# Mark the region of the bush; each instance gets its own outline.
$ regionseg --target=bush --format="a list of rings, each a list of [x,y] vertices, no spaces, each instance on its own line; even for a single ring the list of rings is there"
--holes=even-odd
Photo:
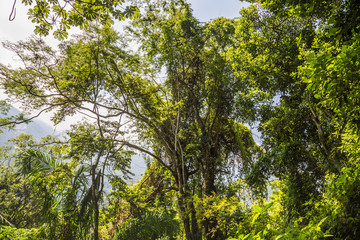
[[[129,219],[118,227],[118,231],[114,238],[114,239],[119,240],[131,240],[146,239],[150,240],[163,239],[174,239],[179,231],[179,222],[174,219],[174,214],[167,212],[160,212],[150,211],[140,218],[133,218]]]
[[[46,239],[41,236],[45,235],[43,233],[43,229],[41,228],[38,229],[34,228],[29,229],[21,228],[17,228],[6,226],[0,226],[0,239],[5,240],[33,240]]]

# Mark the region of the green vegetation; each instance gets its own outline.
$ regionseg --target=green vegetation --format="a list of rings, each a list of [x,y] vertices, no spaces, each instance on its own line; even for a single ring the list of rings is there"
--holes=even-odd
[[[11,101],[16,101],[29,112],[52,112],[52,122],[57,124],[76,114],[84,114],[88,123],[74,124],[65,137],[60,139],[50,136],[37,140],[26,134],[11,139],[12,145],[0,147],[0,239],[185,239],[189,240],[216,239],[360,239],[360,86],[358,82],[360,61],[359,29],[360,5],[353,1],[320,1],[260,0],[241,10],[237,19],[218,18],[202,24],[193,16],[190,5],[184,1],[142,0],[121,11],[117,9],[124,1],[74,1],[70,8],[59,9],[59,2],[47,0],[35,2],[28,15],[37,25],[35,33],[48,35],[51,27],[46,20],[51,11],[59,16],[60,30],[54,32],[56,37],[66,39],[69,26],[79,26],[84,29],[82,34],[62,42],[56,51],[36,36],[25,42],[3,44],[6,48],[15,52],[23,62],[23,67],[15,69],[0,64],[0,84],[9,96],[9,102],[0,101],[1,127],[12,129],[18,124],[30,121],[26,114],[6,116]],[[140,181],[131,186],[127,185],[131,157],[141,153],[148,162],[147,170]],[[121,35],[111,28],[112,19],[128,18],[128,24]],[[261,143],[254,142],[250,128],[257,128],[261,134]],[[108,181],[111,185],[110,193],[105,186]],[[22,1],[30,5],[34,1]]]

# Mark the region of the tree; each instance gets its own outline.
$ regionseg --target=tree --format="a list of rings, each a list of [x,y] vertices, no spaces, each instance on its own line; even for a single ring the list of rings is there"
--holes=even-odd
[[[65,224],[63,218],[71,212],[75,212],[74,208],[66,208],[66,204],[62,202],[64,197],[68,200],[67,190],[77,192],[80,190],[78,184],[75,189],[69,187],[74,169],[74,165],[61,162],[64,158],[64,147],[50,143],[56,139],[52,138],[45,138],[40,142],[36,141],[28,135],[21,135],[13,140],[15,151],[9,151],[6,161],[2,166],[2,170],[7,172],[3,175],[8,179],[7,183],[3,181],[1,197],[2,200],[8,200],[7,206],[3,213],[7,220],[4,225],[10,226],[16,229],[32,229],[38,231],[40,239],[59,239],[65,236],[72,237],[62,228]],[[73,213],[72,218],[73,223],[77,222]],[[52,152],[52,158],[47,153]],[[76,198],[71,200],[76,203]],[[9,166],[6,169],[5,164]]]
[[[358,156],[352,147],[358,139],[357,104],[358,85],[353,81],[358,77],[356,73],[358,36],[357,23],[359,5],[352,1],[333,2],[263,1],[257,1],[263,4],[257,7],[264,12],[259,16],[259,10],[254,12],[247,10],[239,25],[240,44],[235,49],[236,60],[244,56],[250,60],[248,65],[243,65],[241,61],[235,61],[237,73],[248,77],[252,81],[250,90],[277,91],[274,103],[269,106],[263,105],[264,111],[260,111],[261,127],[265,140],[266,154],[259,163],[257,169],[262,170],[267,167],[274,168],[280,179],[286,179],[287,199],[287,211],[294,213],[290,218],[289,223],[293,223],[297,216],[303,216],[306,212],[308,221],[316,221],[330,213],[326,209],[342,209],[325,221],[326,229],[334,233],[334,236],[341,239],[357,237],[358,222],[355,212],[359,203],[349,195],[354,196]],[[353,220],[350,228],[340,227],[351,218]],[[341,193],[335,189],[340,186],[344,186]],[[263,45],[272,50],[263,49]],[[340,208],[339,202],[345,206]],[[343,179],[353,179],[347,182]],[[278,38],[272,38],[278,34]],[[332,200],[328,198],[330,193]]]
[[[6,173],[1,180],[1,205],[6,205],[6,211],[0,213],[6,225],[17,228],[38,228],[47,233],[43,237],[50,239],[76,239],[89,237],[91,230],[93,238],[98,240],[99,214],[100,206],[104,198],[104,180],[113,174],[115,170],[119,170],[126,174],[131,153],[129,152],[124,153],[121,149],[114,149],[106,140],[96,135],[96,128],[86,125],[82,125],[74,128],[69,137],[68,143],[49,137],[38,143],[26,135],[14,139],[16,152],[8,157],[8,164],[12,167],[10,171],[2,165],[1,171]],[[105,170],[111,168],[111,173]]]
[[[138,29],[135,36],[142,38],[144,54],[150,57],[150,62],[159,73],[162,68],[167,72],[161,89],[167,100],[162,104],[173,108],[166,111],[167,115],[152,106],[150,114],[160,117],[161,122],[155,122],[158,130],[147,127],[145,132],[154,131],[151,137],[158,140],[151,146],[156,152],[165,153],[159,161],[163,162],[173,174],[176,186],[180,195],[178,198],[180,211],[184,213],[191,212],[189,216],[183,215],[184,228],[188,239],[199,239],[197,221],[191,192],[197,191],[200,197],[216,194],[217,190],[215,183],[227,169],[228,164],[238,161],[243,167],[242,174],[256,153],[256,146],[252,139],[250,130],[235,120],[242,120],[236,117],[233,105],[233,100],[239,86],[227,60],[227,51],[231,43],[234,29],[232,20],[220,18],[202,26],[191,14],[191,10],[187,4],[182,2],[178,3],[171,2],[162,6],[149,4],[145,16],[136,21]],[[202,220],[205,235],[208,239],[219,238],[221,233],[216,230],[216,218]],[[198,185],[201,180],[202,186]]]
[[[338,171],[334,158],[328,148],[335,149],[339,146],[338,141],[331,137],[332,125],[327,121],[329,117],[321,115],[323,121],[319,124],[319,117],[314,96],[306,90],[306,84],[302,83],[301,78],[298,74],[298,67],[303,64],[298,45],[300,40],[305,48],[311,46],[315,33],[315,25],[312,18],[300,17],[290,11],[278,16],[261,5],[253,5],[243,10],[236,26],[237,36],[232,52],[232,59],[236,74],[242,81],[244,88],[243,94],[250,100],[249,106],[253,106],[259,123],[259,128],[263,135],[263,143],[264,153],[254,168],[254,173],[249,180],[262,183],[262,181],[258,181],[259,175],[268,178],[275,176],[287,182],[287,207],[289,222],[304,214],[308,210],[302,205],[309,200],[320,196],[321,185],[324,181],[325,174],[329,170],[334,172]]]
[[[120,171],[126,176],[129,172],[128,170],[131,156],[131,152],[122,150],[122,146],[117,146],[110,136],[101,127],[97,128],[89,124],[81,124],[73,127],[72,131],[68,134],[70,138],[69,142],[70,148],[69,155],[82,166],[83,171],[90,175],[90,187],[86,186],[84,190],[85,194],[82,199],[82,204],[80,212],[80,216],[86,215],[86,211],[92,211],[93,221],[93,235],[94,239],[99,239],[99,219],[100,205],[104,198],[104,188],[105,180],[115,174],[115,170]],[[107,168],[111,168],[110,173],[106,173]],[[87,202],[91,204],[91,208]]]
[[[297,16],[304,17],[311,17],[318,20],[319,25],[326,26],[326,28],[330,34],[328,40],[332,41],[335,40],[347,41],[352,38],[354,32],[358,33],[357,27],[359,20],[359,14],[360,8],[356,1],[352,0],[340,1],[298,1],[292,0],[288,1],[280,0],[254,0],[254,2],[260,3],[270,11],[279,16],[287,15],[290,11],[294,12]]]
[[[102,139],[107,139],[109,145],[125,146],[148,154],[171,172],[178,195],[179,210],[181,214],[187,239],[200,239],[199,221],[203,222],[204,234],[208,239],[218,238],[221,233],[216,231],[216,218],[200,220],[196,218],[196,212],[193,201],[194,192],[200,197],[217,193],[216,179],[221,179],[230,170],[233,163],[237,161],[242,168],[241,173],[245,171],[258,150],[249,130],[239,122],[232,104],[239,86],[227,59],[227,52],[230,45],[234,29],[232,20],[218,19],[203,26],[192,16],[189,6],[184,3],[163,3],[164,9],[159,2],[148,6],[147,16],[137,22],[142,35],[144,53],[149,57],[146,61],[121,49],[117,43],[119,37],[109,28],[100,29],[94,28],[75,41],[62,44],[59,55],[41,42],[34,39],[27,43],[7,44],[7,47],[15,51],[24,61],[26,68],[22,70],[14,70],[1,66],[2,83],[8,94],[20,101],[28,108],[43,111],[56,110],[53,120],[57,123],[76,112],[81,112],[93,117],[98,131],[103,133]],[[134,127],[145,144],[135,144],[123,137],[120,130],[122,116],[134,122]],[[166,80],[153,80],[153,76],[164,67],[167,72]],[[153,29],[155,34],[160,34],[166,38],[151,34],[148,29]],[[150,59],[154,64],[149,64]],[[209,233],[214,230],[214,235]]]
[[[56,148],[29,147],[29,139],[22,137],[14,142],[24,151],[16,156],[24,176],[31,180],[27,183],[12,173],[6,173],[7,179],[1,178],[0,206],[8,206],[9,210],[0,212],[3,224],[37,228],[34,234],[41,233],[41,223],[48,222],[52,235],[67,238],[86,237],[88,232],[77,233],[78,229],[93,230],[95,240],[99,238],[99,224],[111,215],[117,238],[138,237],[148,234],[151,238],[174,237],[178,229],[173,210],[177,210],[186,239],[222,239],[237,235],[242,239],[323,238],[332,233],[335,239],[356,239],[359,235],[360,224],[359,209],[359,84],[357,84],[359,59],[358,6],[355,1],[327,2],[270,1],[265,0],[242,11],[238,20],[219,18],[203,24],[193,17],[190,6],[185,1],[147,1],[142,2],[142,16],[133,20],[127,28],[127,39],[108,27],[89,27],[83,34],[61,44],[58,51],[52,50],[39,39],[4,45],[17,53],[24,63],[24,68],[14,69],[0,65],[0,82],[12,100],[20,102],[35,117],[45,111],[54,111],[53,120],[56,124],[76,113],[85,114],[89,123],[73,126],[63,152]],[[132,152],[146,154],[151,164],[141,182],[127,189],[123,180],[114,169],[121,170],[125,176]],[[248,201],[241,195],[250,191],[244,183],[233,187],[234,174],[247,180],[261,196],[266,195],[266,181],[276,177],[274,196],[270,203],[255,202],[252,207],[239,204]],[[106,177],[112,180],[114,190],[108,212],[102,215],[100,209]],[[259,124],[263,142],[261,148],[252,140],[251,131],[241,123]],[[24,115],[2,118],[1,125],[6,126],[29,121]],[[131,38],[138,43],[139,49],[135,54],[123,43]],[[30,211],[21,221],[17,212],[20,202]],[[76,163],[78,170],[68,164],[58,163],[58,159],[70,159]],[[154,228],[154,223],[171,228],[171,233]],[[14,195],[14,191],[25,198],[7,202]],[[1,101],[0,110],[5,113],[8,105]],[[13,227],[7,227],[6,234],[11,234]],[[27,222],[33,216],[34,221]]]
[[[105,219],[111,219],[110,229],[111,235],[114,239],[157,239],[161,238],[172,239],[176,239],[180,232],[180,222],[176,215],[175,207],[176,203],[175,198],[176,196],[174,188],[171,187],[172,178],[170,172],[165,170],[159,163],[155,161],[148,168],[139,182],[125,188],[121,186],[118,190],[120,184],[116,181],[112,181],[113,187],[109,201],[110,203],[106,211]]]
[[[28,15],[31,21],[36,24],[34,32],[41,35],[48,35],[55,25],[57,29],[53,33],[55,38],[60,39],[67,38],[68,32],[66,31],[72,27],[79,27],[82,29],[88,27],[90,23],[95,21],[99,22],[103,25],[108,25],[113,24],[114,18],[117,20],[121,20],[135,16],[138,10],[135,6],[131,5],[123,6],[125,1],[121,0],[110,1],[90,0],[80,1],[82,0],[67,0],[61,1],[39,0],[35,1],[31,0],[22,0],[22,2],[25,6],[29,6]],[[15,19],[16,15],[16,0],[14,0],[13,8],[8,19],[11,21]]]

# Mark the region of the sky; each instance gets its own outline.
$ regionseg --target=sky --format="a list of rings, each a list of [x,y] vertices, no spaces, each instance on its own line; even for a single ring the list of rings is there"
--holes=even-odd
[[[14,42],[28,39],[33,33],[34,26],[27,17],[27,9],[23,5],[20,0],[0,0],[0,42],[7,41]],[[223,16],[229,18],[234,18],[238,16],[241,8],[249,5],[248,3],[237,0],[190,0],[194,15],[202,22],[205,22],[218,17]],[[13,54],[0,46],[0,63],[7,65],[10,64],[13,66],[19,66],[19,62]],[[16,1],[16,15],[14,21],[9,21],[9,17],[12,11],[14,1]],[[58,42],[50,36],[45,38],[46,42],[51,45],[56,46]],[[49,124],[51,124],[49,114],[40,117],[40,119]],[[75,121],[75,119],[69,119],[67,124],[63,124],[60,128],[68,126],[71,121]],[[0,89],[0,100],[4,99],[5,97],[4,93]]]
[[[14,21],[9,21],[9,17],[15,0],[0,0],[0,41],[12,41],[25,40],[33,33],[34,25],[27,18],[27,10],[20,1],[16,1],[16,15]],[[194,15],[200,20],[204,22],[217,17],[224,16],[230,18],[237,17],[240,9],[245,6],[249,5],[248,3],[237,0],[190,0]],[[13,60],[10,53],[9,53],[1,47],[0,50],[0,63],[6,63]],[[47,42],[57,43],[50,37],[46,38]]]

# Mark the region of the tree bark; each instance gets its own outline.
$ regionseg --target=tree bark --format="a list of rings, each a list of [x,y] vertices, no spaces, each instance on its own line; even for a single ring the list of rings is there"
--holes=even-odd
[[[98,232],[99,218],[99,211],[98,198],[96,192],[96,187],[97,183],[96,176],[96,165],[92,165],[91,178],[92,176],[92,194],[94,217],[94,223],[93,221],[94,229],[94,240],[99,240]]]
[[[210,152],[210,157],[208,157],[205,161],[207,165],[206,169],[205,167],[204,178],[203,191],[205,196],[210,196],[214,194],[216,194],[215,177],[216,173],[215,159],[217,158],[217,153],[215,149],[211,148],[209,152]],[[222,239],[222,234],[217,227],[217,218],[216,216],[212,216],[208,218],[205,218],[202,222],[206,239],[211,240]],[[209,204],[211,205],[213,204],[210,200]]]
[[[179,196],[178,201],[179,208],[181,215],[186,238],[188,240],[202,240],[201,233],[199,229],[197,221],[195,208],[192,199],[187,198],[184,196]]]

